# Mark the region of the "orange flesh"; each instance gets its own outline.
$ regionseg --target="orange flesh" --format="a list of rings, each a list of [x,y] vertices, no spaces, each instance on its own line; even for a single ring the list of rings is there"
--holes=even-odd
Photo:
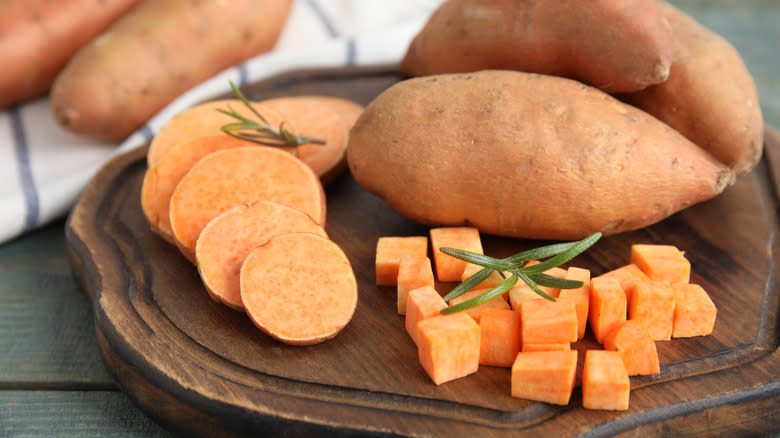
[[[591,291],[589,307],[589,316],[588,320],[592,331],[596,339],[599,343],[603,343],[605,337],[613,330],[617,329],[626,321],[627,303],[626,295],[617,280],[613,278],[600,278],[596,277],[591,282]]]
[[[294,232],[310,232],[327,239],[325,231],[306,214],[278,203],[267,201],[258,201],[250,204],[240,205],[229,210],[211,220],[201,233],[197,241],[195,255],[200,276],[207,290],[214,299],[238,310],[245,310],[240,296],[239,276],[242,263],[250,251],[276,235]]]
[[[522,335],[523,343],[545,344],[550,343],[568,343],[577,341],[578,321],[576,311],[573,303],[550,301],[546,299],[528,300],[522,303],[520,309],[522,321]]]
[[[651,338],[656,341],[671,339],[673,329],[675,305],[675,296],[674,291],[669,283],[665,281],[649,281],[638,283],[629,297],[628,306],[628,318],[641,321],[647,330]]]
[[[440,311],[448,305],[432,286],[424,286],[410,291],[408,295],[405,322],[405,327],[407,332],[415,343],[419,344],[419,330],[418,325],[420,321],[430,318],[440,316]]]
[[[461,312],[452,314],[439,316],[423,320],[418,323],[419,336],[418,349],[418,357],[421,364],[433,381],[437,385],[475,373],[478,369],[480,354],[480,339],[481,333],[479,325],[469,316]]]
[[[426,257],[404,257],[399,261],[397,287],[397,310],[398,314],[404,315],[406,312],[408,293],[412,290],[425,286],[433,287],[435,284],[430,258]]]
[[[244,261],[240,273],[241,298],[247,313],[258,328],[280,341],[293,345],[308,345],[318,343],[336,336],[350,321],[356,308],[358,295],[357,284],[353,270],[347,258],[339,246],[327,239],[313,233],[290,233],[273,237],[264,244],[251,251]]]
[[[430,234],[436,273],[438,280],[444,282],[455,282],[460,280],[465,269],[468,263],[443,253],[438,248],[446,247],[465,250],[481,254],[483,253],[479,232],[476,228],[470,227],[446,227],[444,228],[434,228],[430,230]]]
[[[655,343],[641,322],[637,320],[631,320],[629,319],[619,328],[610,333],[604,340],[604,345],[605,349],[618,351],[622,356],[625,367],[629,376],[638,375],[652,375],[660,373],[660,366]]]
[[[582,378],[583,407],[587,409],[612,410],[627,410],[629,405],[630,380],[620,353],[616,351],[602,350],[587,350],[585,357]]]
[[[694,284],[673,284],[676,302],[674,318],[674,325],[672,337],[685,337],[709,335],[713,330],[717,313],[717,308],[707,293],[701,286]]]
[[[324,226],[326,205],[323,188],[312,170],[292,155],[271,147],[251,146],[214,152],[199,160],[180,181],[171,199],[169,213],[172,231],[178,247],[189,260],[195,261],[194,249],[199,234],[209,221],[228,209],[245,203],[263,200],[277,202],[299,210],[309,215],[319,224]]]
[[[481,339],[480,344],[480,365],[504,367],[511,367],[521,347],[521,320],[519,312],[506,309],[485,309],[480,318]]]
[[[426,236],[411,236],[407,237],[393,236],[381,237],[377,241],[375,261],[376,284],[386,286],[397,286],[398,274],[400,260],[405,257],[426,257],[428,241]]]
[[[579,281],[583,282],[584,286],[574,289],[561,289],[558,296],[558,301],[569,301],[573,303],[577,314],[578,324],[578,339],[582,339],[586,331],[589,307],[590,295],[590,271],[582,268],[570,267],[566,273],[565,279]]]
[[[577,350],[562,351],[522,352],[517,355],[512,367],[511,376],[511,395],[514,397],[561,405],[568,404],[572,393],[576,377],[577,357]]]

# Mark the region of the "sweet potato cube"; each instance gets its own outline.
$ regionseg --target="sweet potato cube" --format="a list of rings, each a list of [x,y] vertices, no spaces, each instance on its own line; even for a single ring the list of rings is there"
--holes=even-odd
[[[489,276],[475,287],[475,289],[480,288],[491,288],[496,286],[504,282],[508,278],[510,274],[505,274],[506,278],[502,277],[497,271],[493,271]],[[468,263],[465,268],[460,281],[464,281],[482,269],[481,266]]]
[[[640,321],[628,319],[619,329],[613,331],[605,338],[604,343],[605,349],[617,351],[621,353],[626,370],[629,376],[638,375],[652,375],[660,373],[660,366],[655,343],[644,326]]]
[[[423,236],[415,236],[405,237],[389,236],[387,237],[380,237],[377,242],[376,251],[376,285],[393,286],[397,285],[398,271],[401,258],[406,257],[427,257],[427,237]]]
[[[571,343],[523,343],[521,351],[524,352],[547,351],[564,351],[571,350]]]
[[[521,320],[519,312],[507,309],[485,309],[479,323],[481,331],[480,350],[480,365],[503,367],[511,367],[521,347]]]
[[[674,320],[672,336],[676,338],[708,335],[712,333],[714,326],[717,313],[717,308],[707,293],[700,285],[694,284],[678,284],[673,285],[676,301],[675,305]]]
[[[562,405],[568,404],[574,387],[577,363],[577,351],[572,349],[567,351],[552,351],[522,352],[518,354],[512,366],[511,373],[511,395],[514,397],[548,403]]]
[[[627,410],[629,405],[630,381],[621,355],[618,351],[604,350],[586,350],[582,374],[582,381],[583,407],[587,409],[612,410]]]
[[[630,295],[628,302],[628,318],[638,320],[642,322],[653,340],[657,341],[671,339],[674,321],[675,303],[675,294],[673,289],[667,281],[646,281],[637,284]]]
[[[690,280],[691,266],[684,253],[672,245],[634,244],[631,248],[630,262],[634,264],[648,276],[650,280],[661,281],[667,281],[672,284],[679,283],[688,283]]]
[[[442,228],[431,228],[430,235],[436,273],[438,280],[444,282],[456,282],[461,280],[464,271],[468,263],[464,261],[445,254],[439,250],[439,248],[446,247],[464,250],[476,253],[482,254],[483,252],[479,231],[475,228],[471,227],[446,227]]]
[[[440,316],[440,311],[447,306],[446,302],[434,288],[430,286],[424,286],[424,287],[412,290],[408,294],[405,324],[406,329],[413,341],[417,344],[419,339],[418,326],[419,321],[433,317]]]
[[[418,350],[419,361],[433,381],[437,385],[474,373],[478,370],[480,355],[480,343],[481,331],[479,325],[470,317],[464,313],[460,312],[451,314],[438,316],[422,320],[418,324],[419,335]]]
[[[584,286],[574,289],[561,289],[558,296],[558,301],[570,301],[574,304],[577,315],[578,323],[578,339],[583,339],[587,326],[590,297],[590,271],[586,269],[574,267],[570,267],[567,271],[565,279],[583,282]]]
[[[650,280],[648,276],[634,264],[628,264],[607,272],[599,276],[600,278],[609,277],[615,278],[619,282],[621,287],[627,295],[632,290],[639,281],[645,281]]]
[[[591,285],[588,321],[595,338],[598,342],[603,344],[604,338],[613,330],[617,329],[626,321],[627,303],[626,295],[619,283],[615,278],[607,277],[597,277],[592,279]]]
[[[435,287],[435,283],[430,259],[427,257],[403,257],[399,263],[397,282],[397,313],[403,315],[406,311],[406,304],[409,291],[425,286]]]
[[[538,294],[525,283],[519,281],[519,282],[508,291],[510,307],[515,310],[520,310],[522,303],[528,300],[543,299],[545,298]]]
[[[478,323],[480,322],[481,314],[487,309],[504,309],[509,310],[510,308],[509,303],[500,295],[490,300],[479,305],[466,310],[464,312],[473,318]],[[473,289],[464,293],[460,296],[450,300],[449,305],[451,306],[463,302],[487,292],[489,288],[484,289]]]
[[[539,344],[556,343],[571,343],[577,340],[578,321],[574,304],[570,302],[556,302],[545,299],[538,300],[528,300],[522,303],[520,307],[523,343],[535,343]]]

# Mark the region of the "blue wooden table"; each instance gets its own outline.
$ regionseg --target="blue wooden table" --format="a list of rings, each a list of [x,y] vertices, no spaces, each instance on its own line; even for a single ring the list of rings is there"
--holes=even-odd
[[[99,354],[90,302],[74,281],[68,260],[64,234],[64,218],[48,226],[0,246],[0,437],[161,437],[170,435],[136,408],[120,390],[102,362]],[[780,0],[677,0],[673,1],[701,22],[727,38],[741,53],[758,86],[765,121],[768,126],[780,128]]]

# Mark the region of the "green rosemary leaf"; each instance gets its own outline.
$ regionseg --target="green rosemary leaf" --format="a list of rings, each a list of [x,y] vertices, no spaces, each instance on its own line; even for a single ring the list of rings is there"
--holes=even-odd
[[[444,296],[444,300],[448,301],[459,296],[475,287],[480,283],[489,277],[494,270],[486,267],[477,272],[469,277],[454,288],[448,294]]]
[[[459,249],[444,247],[438,249],[446,254],[468,262],[474,264],[499,271],[510,270],[516,267],[516,265],[511,263],[481,254]]]
[[[518,276],[513,275],[497,286],[475,297],[457,304],[445,308],[440,311],[441,314],[447,314],[454,313],[472,308],[484,303],[504,293],[513,287],[518,282]]]
[[[572,259],[586,250],[598,241],[602,235],[600,232],[596,232],[577,242],[568,249],[552,257],[537,264],[519,269],[523,274],[536,274],[541,273],[549,269],[562,265]]]
[[[528,276],[539,285],[561,289],[575,289],[583,286],[585,284],[581,281],[569,280],[557,277],[542,273],[538,274],[532,274]]]
[[[503,260],[513,263],[520,264],[533,260],[538,260],[547,258],[558,254],[570,249],[573,246],[579,242],[572,242],[558,243],[545,246],[529,250],[516,254]]]

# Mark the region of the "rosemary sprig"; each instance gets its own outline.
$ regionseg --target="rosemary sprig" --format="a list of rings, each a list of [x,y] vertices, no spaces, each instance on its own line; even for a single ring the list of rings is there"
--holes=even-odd
[[[278,128],[273,126],[257,111],[234,83],[230,80],[230,85],[234,93],[242,102],[261,122],[255,121],[240,114],[229,105],[227,110],[220,108],[216,110],[237,120],[237,122],[229,123],[222,126],[221,130],[227,134],[232,136],[264,145],[275,146],[296,146],[306,144],[326,144],[324,140],[317,138],[298,135],[294,133],[285,127],[285,121],[281,122]]]
[[[498,259],[481,254],[453,248],[439,248],[441,252],[454,257],[484,267],[462,282],[444,297],[445,302],[455,298],[474,288],[496,271],[505,279],[502,283],[473,298],[445,308],[440,313],[445,314],[458,312],[477,306],[510,290],[518,281],[522,281],[543,298],[554,301],[556,299],[542,290],[538,286],[546,286],[564,289],[583,287],[583,282],[563,279],[544,274],[546,270],[559,266],[569,261],[589,248],[603,236],[600,232],[596,232],[579,241],[553,244],[522,252],[503,259]],[[526,261],[546,259],[537,264],[524,267]]]

